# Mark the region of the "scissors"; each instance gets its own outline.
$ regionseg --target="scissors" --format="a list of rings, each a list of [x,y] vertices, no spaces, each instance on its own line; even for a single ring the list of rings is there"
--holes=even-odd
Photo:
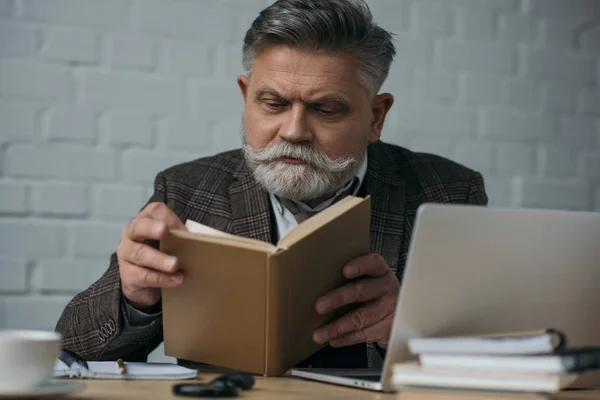
[[[206,384],[191,383],[175,384],[173,387],[173,394],[177,396],[190,397],[238,397],[238,389],[247,390],[251,389],[254,385],[255,381],[253,376],[245,373],[230,373],[218,377]]]

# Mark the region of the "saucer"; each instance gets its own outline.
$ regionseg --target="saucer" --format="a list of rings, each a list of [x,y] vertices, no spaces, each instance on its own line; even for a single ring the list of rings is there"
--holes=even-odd
[[[40,385],[35,387],[17,391],[8,392],[0,391],[0,399],[29,398],[37,398],[51,396],[51,397],[64,395],[80,391],[85,388],[85,384],[82,382],[63,380],[50,380]]]

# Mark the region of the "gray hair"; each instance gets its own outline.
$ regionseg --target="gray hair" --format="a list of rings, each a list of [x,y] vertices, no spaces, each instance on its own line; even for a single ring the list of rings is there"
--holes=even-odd
[[[396,53],[391,34],[373,22],[372,14],[367,4],[362,0],[278,0],[270,6],[264,9],[254,21],[245,36],[243,48],[243,67],[251,74],[256,57],[269,44],[280,44],[312,51],[322,50],[335,54],[343,54],[349,56],[359,64],[364,82],[370,95],[377,94],[388,75],[390,66]]]

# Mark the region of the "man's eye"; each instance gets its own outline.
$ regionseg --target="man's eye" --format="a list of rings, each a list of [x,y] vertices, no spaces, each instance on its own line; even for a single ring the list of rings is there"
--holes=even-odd
[[[285,104],[277,102],[264,102],[265,106],[269,109],[274,110],[280,110],[285,107]]]
[[[320,108],[316,108],[316,110],[320,113],[324,115],[329,116],[337,114],[338,110],[334,109]]]

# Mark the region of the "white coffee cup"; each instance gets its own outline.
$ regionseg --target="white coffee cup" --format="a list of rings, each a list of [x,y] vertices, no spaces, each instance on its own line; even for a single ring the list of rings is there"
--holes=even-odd
[[[62,336],[58,332],[30,330],[0,330],[0,393],[17,392],[30,389],[40,385],[52,377],[53,366],[59,356]]]

